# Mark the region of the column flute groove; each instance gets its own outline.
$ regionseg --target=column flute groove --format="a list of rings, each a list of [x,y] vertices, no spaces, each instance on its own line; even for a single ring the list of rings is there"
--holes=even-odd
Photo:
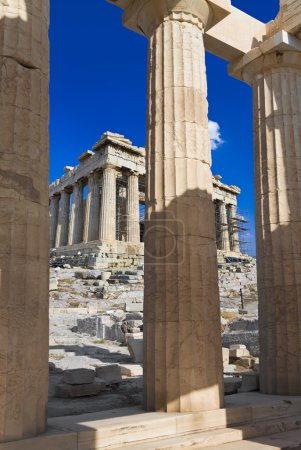
[[[145,284],[144,349],[145,405],[148,410],[175,411],[199,411],[217,409],[223,405],[220,325],[214,217],[212,199],[212,184],[210,142],[208,128],[208,111],[202,23],[190,14],[174,12],[149,34],[149,111],[147,155],[147,175],[145,249]],[[202,13],[209,12],[206,2],[200,2]],[[212,357],[209,362],[207,357],[208,351]]]
[[[301,53],[293,52],[273,53],[259,58],[244,68],[244,79],[254,87],[255,172],[256,226],[259,308],[260,350],[260,388],[263,393],[282,395],[301,395],[301,246],[300,242],[301,228]]]

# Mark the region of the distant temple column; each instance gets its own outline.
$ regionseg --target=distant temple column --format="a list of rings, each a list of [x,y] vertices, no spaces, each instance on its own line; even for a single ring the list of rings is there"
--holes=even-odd
[[[238,230],[237,211],[237,207],[233,205],[229,205],[229,219],[230,239],[230,243],[231,251],[235,252],[236,253],[240,253],[239,233]]]
[[[1,227],[0,250],[0,401],[0,444],[30,438],[44,432],[46,427],[48,392],[48,351],[49,345],[48,326],[49,280],[49,199],[48,179],[49,137],[48,131],[49,113],[48,91],[49,73],[48,36],[49,2],[32,0],[21,1],[9,0],[0,0],[0,146],[0,209]],[[9,443],[0,446],[4,448],[21,448],[23,444]]]
[[[219,204],[220,212],[220,249],[224,251],[230,251],[230,243],[229,234],[228,221],[226,205],[223,201]]]
[[[139,12],[139,29],[149,37],[149,81],[148,138],[146,164],[147,180],[145,236],[144,376],[144,399],[147,410],[174,412],[202,411],[219,409],[223,404],[223,388],[217,260],[212,192],[211,154],[208,121],[207,86],[203,37],[204,29],[211,12],[205,0],[173,2],[162,1],[132,2],[130,12]]]
[[[58,222],[57,226],[56,237],[55,247],[58,248],[62,246],[66,246],[68,243],[69,220],[70,206],[70,194],[67,190],[62,190],[59,202]]]
[[[98,172],[94,172],[88,176],[88,191],[86,201],[85,213],[84,228],[83,242],[93,241],[98,239],[99,221],[100,195],[100,176]]]
[[[130,173],[127,178],[128,182],[127,197],[127,209],[126,213],[127,219],[127,241],[131,242],[136,243],[140,242],[140,236],[139,213],[139,178],[137,173]]]
[[[101,203],[100,214],[100,218],[99,239],[105,241],[116,241],[116,175],[117,175],[115,167],[108,164],[103,170],[102,187]]]
[[[50,217],[50,248],[51,248],[55,247],[58,218],[59,204],[59,200],[60,200],[58,195],[56,195],[52,197],[51,196],[50,201],[49,215]]]
[[[80,180],[73,185],[72,201],[70,217],[69,234],[68,245],[72,245],[74,244],[81,243],[83,239],[83,223],[84,219],[83,214],[83,184]]]
[[[254,99],[255,165],[256,235],[257,249],[259,309],[260,351],[260,388],[263,393],[282,395],[301,395],[301,216],[301,52],[277,50],[274,52],[263,55],[243,68],[243,79],[253,86]],[[301,49],[301,41],[293,38],[289,40]]]

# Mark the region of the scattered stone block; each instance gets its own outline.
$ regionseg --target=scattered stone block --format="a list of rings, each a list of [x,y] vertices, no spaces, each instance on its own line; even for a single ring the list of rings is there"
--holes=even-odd
[[[99,395],[105,389],[106,385],[104,381],[100,379],[96,378],[94,382],[89,384],[76,385],[64,384],[60,384],[55,386],[55,396],[62,398],[74,398]]]
[[[250,356],[250,354],[245,345],[239,344],[235,344],[230,346],[230,358],[240,358]]]
[[[100,366],[96,368],[96,376],[101,379],[106,383],[106,385],[118,384],[122,382],[121,367],[117,364],[110,364],[106,365]]]
[[[127,343],[128,349],[133,360],[133,362],[138,363],[142,363],[143,361],[143,338],[139,336],[133,336],[128,334],[127,337]]]
[[[232,364],[226,364],[228,365],[224,365],[223,370],[224,373],[227,374],[231,374],[237,372],[237,368],[236,365]]]
[[[128,302],[125,306],[127,312],[143,312],[143,303],[141,302],[138,303]]]
[[[227,348],[223,347],[222,349],[223,365],[228,365],[229,363],[229,358],[230,350]]]
[[[111,276],[112,272],[106,271],[108,272],[102,272],[101,275],[101,280],[103,281],[107,281]]]
[[[67,384],[74,385],[89,384],[94,382],[95,376],[95,371],[92,369],[83,368],[81,369],[75,369],[65,370],[63,373],[63,382]]]
[[[238,391],[239,393],[256,391],[259,390],[259,374],[254,372],[250,372],[246,373],[242,373],[242,385],[240,389]]]
[[[49,282],[49,291],[54,291],[58,289],[58,281],[56,276],[54,275],[55,276],[50,275]]]
[[[133,377],[142,376],[143,374],[143,369],[141,365],[133,364],[122,364],[121,366],[120,364],[121,374],[128,377]]]

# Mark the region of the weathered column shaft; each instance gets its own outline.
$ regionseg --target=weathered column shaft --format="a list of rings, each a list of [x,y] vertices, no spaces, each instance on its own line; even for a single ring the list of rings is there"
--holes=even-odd
[[[211,156],[207,114],[208,110],[202,21],[189,11],[173,12],[150,34],[149,47],[149,90],[148,135],[146,166],[147,176],[145,250],[144,365],[145,405],[148,410],[185,412],[218,409],[223,405],[221,343],[217,263],[214,216],[212,198]],[[210,12],[206,3],[200,0],[199,5],[205,15]],[[146,11],[145,23],[150,12]]]
[[[225,251],[229,251],[230,249],[230,241],[229,234],[228,221],[226,205],[225,203],[221,202],[219,206],[220,210],[220,249]]]
[[[51,196],[50,203],[49,213],[50,219],[50,248],[51,248],[55,247],[56,235],[58,221],[59,201],[59,196],[57,195],[52,197]]]
[[[237,214],[237,210],[236,206],[230,204],[229,208],[229,212],[230,230],[230,241],[231,251],[238,253],[240,253],[240,247],[239,236],[238,227]]]
[[[139,179],[138,174],[133,173],[128,176],[127,202],[127,241],[135,243],[140,243],[140,236],[139,213]]]
[[[101,200],[100,217],[100,225],[99,236],[100,240],[115,241],[116,239],[116,171],[114,167],[108,166],[103,169],[102,190]]]
[[[58,221],[56,234],[56,238],[55,247],[58,248],[67,245],[68,241],[69,224],[70,202],[70,195],[68,191],[63,190],[60,197],[59,204]]]
[[[99,219],[100,197],[100,178],[98,173],[94,173],[89,176],[88,183],[88,191],[86,200],[85,215],[84,228],[84,232],[83,241],[86,242],[92,241],[98,239],[99,227]]]
[[[73,188],[71,210],[70,217],[69,232],[68,245],[71,245],[83,242],[83,226],[84,222],[83,211],[83,186],[82,182],[76,182]]]
[[[9,0],[0,0],[0,161],[0,218],[1,224],[0,259],[0,443],[34,436],[45,430],[48,392],[48,312],[49,278],[48,270],[49,238],[48,148],[49,144],[48,129],[49,112],[48,103],[48,29],[49,5],[47,0],[39,2],[32,0],[21,1]]]
[[[252,74],[254,94],[255,165],[256,227],[259,305],[260,347],[260,384],[262,392],[271,394],[294,395],[301,395],[301,53],[289,52],[275,52],[259,59],[247,68],[247,73]]]

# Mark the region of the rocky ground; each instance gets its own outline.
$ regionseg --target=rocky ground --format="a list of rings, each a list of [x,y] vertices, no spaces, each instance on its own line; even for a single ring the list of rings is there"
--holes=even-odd
[[[123,406],[140,404],[142,400],[142,369],[143,289],[143,270],[116,270],[108,273],[97,270],[88,270],[67,266],[63,268],[51,268],[50,283],[50,338],[49,371],[50,375],[49,392],[49,417],[60,416],[105,410]],[[223,352],[225,380],[225,392],[230,394],[240,389],[256,388],[258,382],[256,373],[258,361],[258,330],[256,276],[256,268],[254,260],[244,262],[223,264],[219,266],[219,276],[221,307],[221,328],[224,347],[230,347],[230,351],[225,348]],[[241,292],[243,297],[244,306],[242,309]]]

